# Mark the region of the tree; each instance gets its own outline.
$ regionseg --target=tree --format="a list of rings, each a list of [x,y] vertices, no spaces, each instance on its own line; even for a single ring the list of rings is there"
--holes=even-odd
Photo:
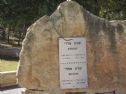
[[[19,43],[18,41],[19,44],[21,39],[22,40],[23,35],[25,35],[27,27],[33,23],[34,21],[38,19],[44,15],[49,15],[53,13],[56,9],[59,4],[64,1],[67,1],[65,0],[1,0],[0,3],[0,23],[1,27],[6,28],[13,30],[14,30],[15,35],[17,35],[19,39]],[[92,13],[96,15],[104,18],[109,20],[118,19],[126,19],[126,8],[125,3],[126,5],[126,0],[91,0],[73,0],[75,1],[82,5],[83,7]],[[9,39],[10,33],[8,30],[8,41],[9,43]],[[3,36],[5,36],[4,33]],[[5,33],[6,35],[6,30]]]
[[[81,4],[81,5],[92,13],[96,15],[104,18],[109,20],[113,20],[116,19],[121,20],[126,19],[126,0],[120,0],[122,1],[118,0],[74,0],[76,1]]]

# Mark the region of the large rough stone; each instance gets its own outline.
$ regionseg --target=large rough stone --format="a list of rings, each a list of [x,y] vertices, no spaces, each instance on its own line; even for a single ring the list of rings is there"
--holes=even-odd
[[[28,89],[25,94],[39,94],[37,93],[26,93],[30,90],[32,90],[30,92],[35,90],[40,91],[50,91],[46,94],[65,94],[67,92],[89,92],[83,94],[92,94],[100,92],[103,94],[114,94],[112,91],[116,92],[119,94],[125,94],[126,92],[126,56],[126,21],[108,21],[104,19],[97,17],[83,9],[80,5],[72,1],[67,1],[65,2],[60,4],[56,11],[50,16],[45,16],[36,21],[34,24],[29,27],[27,34],[23,42],[20,57],[20,63],[19,67],[18,76],[19,84],[23,87],[27,88]],[[59,87],[59,77],[58,42],[58,38],[61,37],[63,38],[68,37],[85,37],[87,41],[87,49],[88,77],[89,85],[87,89],[75,89],[61,90]],[[103,93],[105,92],[110,92],[110,93]],[[39,93],[40,94],[44,94],[46,93]]]

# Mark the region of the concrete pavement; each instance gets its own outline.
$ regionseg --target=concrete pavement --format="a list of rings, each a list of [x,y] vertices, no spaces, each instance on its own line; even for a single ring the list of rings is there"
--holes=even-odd
[[[6,88],[0,89],[0,94],[21,94],[21,92],[23,89],[24,88],[14,87],[8,87],[10,88]]]

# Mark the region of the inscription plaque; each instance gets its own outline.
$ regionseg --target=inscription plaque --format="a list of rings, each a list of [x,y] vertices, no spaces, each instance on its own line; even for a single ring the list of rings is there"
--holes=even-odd
[[[60,74],[60,88],[63,89],[80,88],[86,88],[88,86],[87,75],[87,68],[86,51],[86,40],[87,39],[79,37],[81,38],[68,38],[62,39],[64,38],[59,38],[59,58]]]

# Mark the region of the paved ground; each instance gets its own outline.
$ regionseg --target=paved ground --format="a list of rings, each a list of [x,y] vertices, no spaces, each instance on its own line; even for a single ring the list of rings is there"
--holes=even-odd
[[[0,94],[21,94],[22,88],[14,87],[10,87],[12,88],[5,88],[0,90]]]

